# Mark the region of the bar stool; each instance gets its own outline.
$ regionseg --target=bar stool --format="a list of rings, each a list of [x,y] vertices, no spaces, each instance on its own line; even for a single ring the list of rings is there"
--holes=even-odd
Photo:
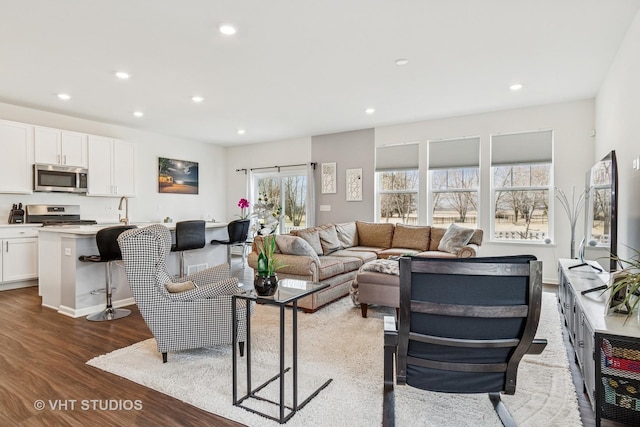
[[[136,226],[130,225],[124,225],[105,228],[98,231],[96,235],[96,243],[99,251],[99,255],[85,255],[78,257],[81,262],[92,262],[105,263],[106,279],[106,288],[103,290],[92,291],[93,294],[105,291],[106,295],[106,309],[100,312],[89,315],[87,319],[91,321],[107,321],[114,320],[128,316],[132,312],[127,309],[113,308],[112,303],[112,293],[114,288],[112,286],[112,275],[111,266],[117,261],[122,260],[122,255],[117,240],[120,234],[129,229],[137,228]]]
[[[227,261],[231,266],[231,247],[241,245],[244,253],[250,225],[250,219],[232,220],[228,225],[228,240],[212,240],[211,245],[227,245]],[[243,263],[244,261],[244,255],[243,257]]]
[[[188,221],[181,221],[176,223],[175,232],[175,244],[172,244],[171,249],[172,252],[179,252],[180,258],[180,276],[185,275],[184,267],[184,251],[203,248],[206,244],[205,233],[205,220],[190,220]]]

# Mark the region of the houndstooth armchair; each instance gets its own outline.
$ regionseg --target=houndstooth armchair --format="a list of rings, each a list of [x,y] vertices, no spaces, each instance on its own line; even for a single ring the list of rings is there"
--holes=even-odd
[[[222,264],[179,279],[179,282],[193,282],[197,288],[171,294],[167,289],[167,283],[176,283],[167,272],[166,260],[171,248],[171,232],[163,225],[157,224],[146,227],[129,230],[121,235],[118,239],[124,262],[126,273],[133,295],[141,314],[155,338],[164,363],[167,361],[167,352],[199,348],[233,343],[232,306],[232,295],[239,292],[238,279],[230,277],[229,264]],[[238,339],[241,356],[243,355],[246,332],[246,301],[238,300]]]

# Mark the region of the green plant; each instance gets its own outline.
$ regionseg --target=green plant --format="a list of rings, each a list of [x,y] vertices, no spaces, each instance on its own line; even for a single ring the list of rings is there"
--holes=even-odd
[[[612,274],[610,281],[609,288],[611,292],[610,300],[614,300],[618,297],[620,298],[619,303],[627,308],[627,317],[629,317],[633,311],[637,309],[640,304],[640,251],[632,248],[630,249],[635,253],[631,258],[627,260],[616,257],[612,258],[622,265],[623,269]]]
[[[271,236],[265,236],[256,242],[259,253],[257,263],[257,274],[261,277],[269,277],[274,276],[276,271],[286,266],[274,257],[276,246],[276,235]]]

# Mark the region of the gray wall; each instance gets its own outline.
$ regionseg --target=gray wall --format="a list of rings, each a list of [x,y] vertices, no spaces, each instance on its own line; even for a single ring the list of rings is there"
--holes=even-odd
[[[364,130],[354,131],[325,135],[313,136],[311,149],[312,161],[317,163],[315,176],[316,180],[316,224],[320,224],[352,221],[356,219],[366,221],[373,221],[375,199],[374,194],[375,166],[375,141],[373,128]],[[354,169],[362,167],[363,177],[362,187],[363,191],[362,201],[346,201],[346,169]],[[337,194],[321,194],[321,163],[336,162]],[[331,205],[331,211],[320,211],[320,205]]]

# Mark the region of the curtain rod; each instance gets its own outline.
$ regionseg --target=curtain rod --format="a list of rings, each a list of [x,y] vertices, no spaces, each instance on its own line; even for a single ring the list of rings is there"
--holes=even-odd
[[[309,162],[311,163],[296,164],[277,166],[263,167],[255,168],[251,168],[249,169],[250,171],[267,169],[271,169],[275,168],[276,169],[280,172],[280,168],[290,167],[303,166],[311,165],[315,171],[316,164],[318,163],[314,162]],[[244,168],[242,169],[236,169],[236,173],[237,172],[243,171],[246,175],[248,169]]]

